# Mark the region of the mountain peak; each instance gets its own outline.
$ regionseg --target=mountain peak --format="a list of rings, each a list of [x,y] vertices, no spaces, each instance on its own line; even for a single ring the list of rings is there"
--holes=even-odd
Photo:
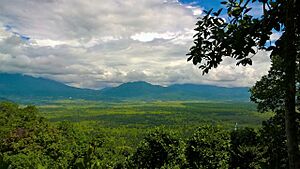
[[[130,98],[135,97],[139,98],[146,97],[151,97],[156,94],[163,92],[163,87],[158,85],[153,85],[150,83],[143,81],[132,81],[134,82],[130,82],[124,83],[114,88],[109,89],[105,90],[102,90],[101,94],[118,98]]]

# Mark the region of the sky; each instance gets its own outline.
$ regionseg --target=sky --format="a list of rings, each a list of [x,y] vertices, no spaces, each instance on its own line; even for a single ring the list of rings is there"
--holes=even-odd
[[[164,85],[189,83],[200,84],[207,84],[230,87],[250,87],[269,71],[270,61],[268,53],[261,51],[253,57],[253,66],[236,66],[233,59],[228,58],[216,69],[211,70],[207,75],[202,76],[202,72],[188,60],[186,55],[193,44],[194,29],[197,18],[203,16],[203,11],[212,8],[218,9],[220,0],[134,0],[23,0],[0,0],[0,72],[17,73],[47,78],[62,82],[68,85],[83,88],[100,89],[106,87],[116,86],[122,83],[133,81],[145,81],[155,84]]]

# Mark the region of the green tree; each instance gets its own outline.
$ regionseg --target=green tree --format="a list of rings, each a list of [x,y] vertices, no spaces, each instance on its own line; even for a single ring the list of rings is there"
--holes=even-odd
[[[299,13],[300,4],[293,0],[228,0],[221,3],[227,6],[226,7],[229,19],[227,22],[220,16],[222,9],[213,13],[212,10],[206,12],[206,15],[197,22],[196,33],[194,37],[194,46],[191,47],[188,60],[192,60],[195,65],[200,64],[199,68],[203,70],[203,73],[208,73],[211,68],[216,68],[222,61],[224,57],[230,57],[237,60],[237,64],[248,65],[252,64],[251,58],[256,54],[258,50],[266,50],[271,51],[271,57],[279,55],[283,59],[282,66],[284,85],[283,83],[280,89],[284,94],[283,102],[285,113],[285,131],[287,139],[287,144],[290,169],[300,168],[300,156],[297,137],[297,115],[295,110],[296,82],[296,58],[299,58]],[[257,3],[262,4],[264,11],[261,17],[257,18],[249,14],[250,9],[249,3]],[[282,33],[281,38],[276,41],[274,45],[267,43],[274,30]]]
[[[149,169],[169,167],[170,168],[175,168],[180,166],[184,164],[184,154],[181,141],[174,133],[170,132],[163,128],[157,128],[146,136],[138,147],[136,151],[130,159],[129,163],[129,168],[149,168]]]
[[[47,126],[45,124],[45,119],[41,118],[37,116],[37,109],[32,106],[21,108],[17,105],[12,103],[8,103],[0,103],[0,141],[0,168],[38,168],[44,164],[49,163],[49,159],[44,156],[41,152],[38,145],[34,144],[37,137],[36,133]]]
[[[255,169],[260,168],[261,159],[260,146],[259,147],[260,142],[259,138],[256,132],[251,128],[242,128],[244,129],[239,129],[231,132],[230,135],[231,139],[230,156],[230,167],[228,168],[235,169]]]
[[[285,128],[284,123],[284,111],[280,111],[282,112],[277,112],[277,114],[273,117],[268,120],[263,122],[262,127],[260,130],[260,140],[262,152],[262,158],[264,159],[262,163],[262,167],[266,169],[283,169],[288,168],[288,156],[286,144]]]
[[[229,155],[230,143],[230,138],[229,133],[223,130],[219,127],[212,126],[208,125],[204,126],[198,128],[193,135],[187,142],[186,151],[186,157],[188,164],[189,168],[212,169],[227,169],[229,166],[229,161],[230,153]]]
[[[47,120],[39,116],[36,108],[32,106],[22,107],[12,103],[0,103],[0,168],[11,168],[34,169],[49,168],[53,169],[60,168],[77,168],[73,164],[80,159],[85,152],[89,152],[89,140],[84,133],[76,128],[70,122],[62,122],[57,125],[49,123]]]
[[[285,106],[284,102],[285,98],[285,93],[282,87],[285,85],[284,72],[284,68],[281,66],[284,65],[284,60],[282,57],[283,54],[272,56],[272,66],[267,75],[263,76],[251,89],[251,100],[256,103],[257,103],[257,107],[260,112],[266,112],[271,111],[276,112],[276,115],[267,121],[263,122],[263,126],[260,132],[261,132],[262,143],[265,147],[264,152],[264,156],[266,159],[266,164],[264,168],[285,168],[288,166],[287,153],[287,149],[284,145],[287,141],[286,142],[285,129]],[[297,58],[296,71],[296,84],[299,84],[299,58]],[[295,118],[297,123],[295,124],[298,129],[297,140],[299,146],[299,114],[297,113]],[[299,85],[296,90],[299,92]]]

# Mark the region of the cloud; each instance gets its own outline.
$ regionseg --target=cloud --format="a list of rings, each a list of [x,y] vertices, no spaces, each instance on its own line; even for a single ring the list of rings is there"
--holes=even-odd
[[[192,9],[193,13],[193,15],[197,16],[201,16],[199,15],[203,14],[203,9],[200,8],[195,6],[187,5],[186,8],[191,9]]]
[[[198,83],[213,84],[223,86],[250,86],[263,75],[267,72],[269,65],[268,53],[259,52],[261,56],[254,57],[254,67],[236,67],[234,62],[230,58],[220,66],[203,77],[199,69],[186,61],[186,54],[193,42],[194,29],[197,15],[201,15],[202,7],[194,7],[189,4],[182,4],[175,0],[113,0],[109,1],[99,0],[74,0],[70,1],[60,0],[0,0],[0,72],[7,72],[22,73],[49,78],[63,82],[69,85],[86,88],[100,88],[117,85],[125,82],[143,80],[156,84],[167,85],[174,83]]]
[[[169,32],[162,33],[150,32],[142,32],[131,36],[131,39],[136,40],[143,42],[147,42],[152,41],[155,39],[163,39],[167,40],[175,38],[177,33]]]

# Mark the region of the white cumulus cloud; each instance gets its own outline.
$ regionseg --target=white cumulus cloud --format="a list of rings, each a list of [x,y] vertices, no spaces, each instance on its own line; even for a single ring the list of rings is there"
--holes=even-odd
[[[254,59],[254,67],[236,67],[232,60],[226,61],[216,69],[211,71],[208,75],[202,76],[201,71],[191,64],[186,62],[186,54],[193,42],[194,29],[197,17],[202,14],[202,8],[182,4],[175,0],[64,0],[0,0],[0,72],[10,72],[27,74],[49,78],[74,86],[88,88],[100,88],[117,85],[125,82],[143,80],[156,84],[167,85],[174,83],[201,83],[225,86],[251,86],[268,70],[270,62],[267,53],[260,52]]]

